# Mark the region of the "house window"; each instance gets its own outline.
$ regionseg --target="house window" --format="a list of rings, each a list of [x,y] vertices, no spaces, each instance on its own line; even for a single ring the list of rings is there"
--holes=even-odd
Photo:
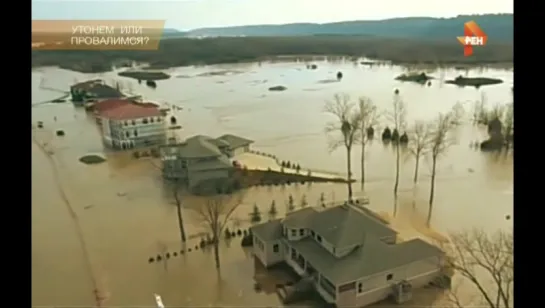
[[[132,125],[136,125],[136,124],[135,120],[132,120],[131,123]]]
[[[296,235],[297,237],[297,230],[293,229],[291,229],[291,235],[295,237]]]
[[[131,137],[130,136],[130,133],[128,131],[125,133],[127,138]]]
[[[162,118],[159,117],[157,120],[158,122],[162,122]]]
[[[300,236],[304,236],[305,234],[304,233],[304,229],[300,229],[299,232]]]
[[[388,282],[389,281],[393,279],[393,274],[388,274],[386,278]]]
[[[338,287],[339,293],[346,292],[352,290],[354,290],[356,287],[356,282],[352,282],[344,285],[342,285]]]
[[[124,125],[127,126],[128,124],[128,122],[126,121],[124,121]]]
[[[150,118],[150,123],[154,123],[154,118]]]
[[[312,237],[315,237],[315,232],[311,230],[311,233]]]
[[[134,130],[134,136],[137,137],[138,137],[138,133],[137,130]]]
[[[322,241],[322,237],[318,235],[317,236],[317,241],[321,243]]]
[[[357,289],[358,293],[362,293],[363,291],[363,284],[362,283],[358,283],[358,291]]]
[[[274,244],[273,247],[273,251],[274,253],[278,253],[279,251],[279,245],[278,244]]]
[[[142,121],[143,124],[148,124],[148,119],[146,118],[145,117]]]

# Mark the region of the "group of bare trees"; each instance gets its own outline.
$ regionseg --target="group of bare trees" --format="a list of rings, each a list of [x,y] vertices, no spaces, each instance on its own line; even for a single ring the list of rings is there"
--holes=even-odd
[[[399,187],[401,158],[404,153],[408,153],[415,157],[415,167],[413,181],[417,185],[421,158],[428,156],[431,160],[431,171],[429,205],[427,224],[430,224],[435,192],[435,181],[438,160],[454,142],[451,133],[458,123],[461,115],[461,105],[456,105],[450,112],[438,114],[434,121],[428,123],[420,121],[415,122],[411,128],[407,129],[407,110],[406,105],[398,91],[396,90],[393,98],[392,109],[384,113],[386,120],[392,124],[397,131],[409,130],[409,144],[406,152],[399,146],[395,146],[395,177],[393,190],[394,200],[394,217],[397,212],[397,200]],[[329,137],[329,149],[333,151],[343,146],[346,150],[346,157],[348,200],[352,200],[353,195],[352,182],[352,168],[351,155],[354,145],[359,143],[361,147],[361,190],[365,189],[365,157],[366,145],[369,139],[366,130],[378,123],[382,115],[378,110],[376,106],[369,98],[363,97],[359,99],[359,104],[352,103],[349,96],[345,94],[336,94],[332,100],[326,102],[325,111],[335,117],[334,121],[327,123],[325,130]]]
[[[330,136],[329,143],[329,150],[333,151],[341,147],[346,149],[348,200],[352,200],[353,196],[352,181],[353,183],[351,155],[354,145],[361,144],[361,174],[362,172],[361,186],[362,190],[364,189],[365,177],[365,147],[370,137],[366,133],[366,129],[378,122],[379,114],[375,105],[369,98],[361,97],[357,106],[351,102],[350,97],[345,94],[336,94],[333,100],[326,103],[324,111],[336,117],[334,121],[327,123],[325,131]]]

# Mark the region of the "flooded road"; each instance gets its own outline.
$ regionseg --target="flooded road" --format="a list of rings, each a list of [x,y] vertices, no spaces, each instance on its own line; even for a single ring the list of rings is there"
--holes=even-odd
[[[181,250],[175,207],[168,192],[163,187],[159,172],[149,161],[131,159],[128,155],[106,153],[107,163],[90,166],[78,162],[80,155],[104,152],[94,120],[70,103],[40,104],[63,94],[50,89],[68,91],[70,84],[95,77],[111,80],[116,79],[115,73],[85,75],[54,68],[42,68],[33,72],[33,123],[43,120],[45,129],[34,133],[37,142],[47,142],[54,153],[51,160],[34,142],[32,148],[32,288],[32,303],[36,306],[94,306],[94,280],[106,306],[155,306],[154,293],[160,294],[166,306],[199,305],[238,305],[275,306],[279,304],[276,294],[256,293],[253,289],[253,262],[240,246],[239,238],[221,245],[222,270],[219,278],[214,267],[213,252],[204,249],[171,259],[166,263],[148,264],[148,258],[166,251]],[[394,77],[403,72],[403,68],[383,66],[370,68],[343,62],[318,62],[318,70],[307,70],[304,63],[245,64],[173,69],[169,72],[174,78],[159,82],[156,91],[129,79],[120,79],[125,90],[140,94],[152,100],[165,101],[183,108],[179,113],[183,136],[202,134],[214,136],[229,133],[255,140],[254,149],[277,155],[280,159],[297,162],[304,167],[341,172],[346,171],[344,150],[328,153],[324,124],[331,119],[322,112],[325,100],[331,99],[336,92],[346,92],[355,99],[362,95],[369,96],[382,111],[391,110],[393,89],[398,88],[408,107],[408,122],[427,120],[461,102],[470,116],[472,105],[485,92],[489,105],[511,102],[512,72],[497,70],[470,72],[470,76],[484,76],[504,79],[505,83],[478,89],[443,85],[435,79],[430,87],[394,81]],[[432,225],[440,231],[459,230],[478,226],[490,231],[512,226],[504,217],[513,213],[513,155],[483,154],[469,147],[470,142],[486,138],[485,131],[469,124],[461,126],[457,132],[458,143],[440,160]],[[310,204],[315,204],[323,192],[326,199],[342,199],[346,194],[346,186],[337,184],[314,184],[283,187],[258,187],[248,190],[229,228],[247,227],[248,215],[255,202],[265,214],[274,198],[281,215],[285,210],[284,204],[290,194],[298,201],[305,195]],[[394,151],[377,141],[368,146],[366,166],[366,191],[373,210],[393,212]],[[406,159],[401,170],[401,214],[412,211],[414,161]],[[417,211],[425,217],[429,190],[429,163],[424,161],[421,165],[417,194]],[[203,232],[202,226],[191,209],[184,209],[184,218],[189,235]],[[360,178],[360,149],[356,147],[353,154],[353,173]],[[78,223],[81,228],[91,265],[89,270],[77,231]],[[268,87],[286,85],[287,91],[269,93]],[[341,82],[322,82],[335,77],[338,70],[345,76]],[[449,79],[461,74],[453,69],[443,73]],[[66,137],[54,137],[55,129],[65,129]],[[63,198],[63,193],[76,218],[71,215]],[[356,195],[361,194],[359,184],[354,185]],[[197,237],[188,244],[192,246],[199,242]],[[436,78],[443,74],[434,71]]]

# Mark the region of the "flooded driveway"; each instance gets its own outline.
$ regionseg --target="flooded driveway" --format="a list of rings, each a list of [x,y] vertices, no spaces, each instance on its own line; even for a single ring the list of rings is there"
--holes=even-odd
[[[108,161],[98,165],[84,165],[77,160],[81,155],[104,152],[94,120],[70,103],[40,104],[63,94],[53,90],[67,91],[70,84],[95,77],[113,80],[116,74],[85,75],[53,68],[43,68],[33,72],[33,123],[43,120],[45,128],[36,132],[32,148],[32,265],[33,285],[32,304],[38,306],[86,306],[95,304],[93,289],[97,288],[106,306],[155,306],[154,292],[160,294],[166,306],[252,305],[267,306],[280,305],[275,294],[256,293],[253,289],[254,263],[237,238],[221,246],[221,276],[216,273],[212,252],[205,249],[170,258],[167,263],[148,263],[149,256],[181,250],[175,207],[170,194],[163,187],[158,169],[148,159],[136,160],[125,154],[104,153]],[[318,62],[318,70],[306,70],[304,63],[251,64],[171,69],[172,79],[158,82],[158,89],[152,90],[129,79],[121,79],[125,90],[182,107],[178,114],[182,137],[197,134],[216,136],[229,133],[255,140],[253,148],[299,164],[304,167],[345,173],[345,153],[341,150],[329,154],[323,127],[330,118],[322,112],[325,100],[332,98],[335,92],[345,92],[356,98],[362,95],[368,96],[384,111],[390,110],[393,90],[398,87],[408,106],[408,121],[427,120],[461,101],[470,113],[472,105],[485,92],[489,104],[511,102],[512,72],[495,70],[468,73],[472,76],[481,75],[503,79],[506,83],[479,89],[443,85],[438,79],[429,87],[393,81],[403,70],[398,67],[364,67],[342,62]],[[457,230],[478,226],[491,231],[512,226],[504,217],[512,214],[513,161],[511,155],[484,154],[471,148],[469,143],[486,138],[485,131],[469,124],[461,126],[457,132],[458,143],[440,161],[436,189],[436,198],[432,224],[440,231]],[[305,197],[311,205],[317,203],[322,193],[327,200],[346,197],[346,186],[341,184],[308,184],[282,187],[257,187],[248,190],[229,228],[247,228],[250,209],[256,203],[265,214],[274,199],[281,216],[285,209],[285,202],[291,194],[297,202]],[[366,191],[373,210],[391,212],[393,207],[394,150],[377,141],[368,146],[366,169]],[[406,158],[401,171],[400,196],[400,215],[415,215],[412,211],[414,162]],[[426,215],[429,187],[429,162],[421,163],[420,180],[416,190],[416,215]],[[190,209],[184,209],[187,233],[195,235],[203,232],[203,226]],[[359,147],[353,152],[353,173],[359,178]],[[319,81],[333,78],[338,70],[344,74],[343,81],[324,84]],[[53,153],[51,158],[35,144],[46,142]],[[268,92],[268,87],[284,84],[288,90],[281,92]],[[460,72],[449,70],[435,76],[456,77]],[[66,130],[66,137],[53,136],[56,129]],[[197,235],[187,245],[196,245],[200,239]],[[218,71],[237,71],[230,74],[211,74]],[[361,194],[358,182],[354,187],[357,196]]]

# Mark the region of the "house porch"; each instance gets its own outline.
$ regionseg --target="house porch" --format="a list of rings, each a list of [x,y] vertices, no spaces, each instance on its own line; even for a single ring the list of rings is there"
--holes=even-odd
[[[329,303],[336,303],[336,286],[325,277],[316,270],[309,261],[305,259],[303,255],[296,250],[295,248],[291,247],[288,243],[284,242],[285,262],[299,275],[303,277],[311,277],[314,283],[315,288],[317,292],[321,295],[324,300]]]

